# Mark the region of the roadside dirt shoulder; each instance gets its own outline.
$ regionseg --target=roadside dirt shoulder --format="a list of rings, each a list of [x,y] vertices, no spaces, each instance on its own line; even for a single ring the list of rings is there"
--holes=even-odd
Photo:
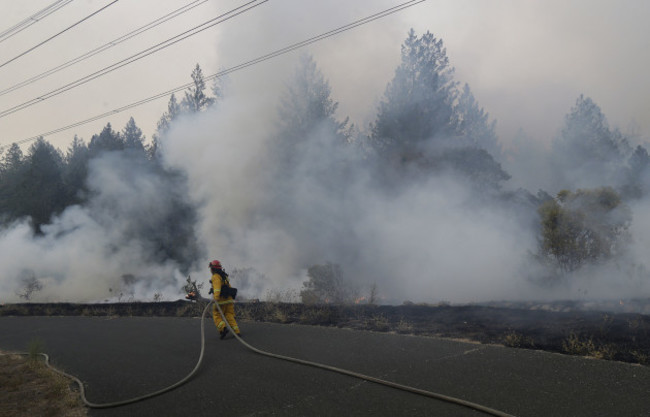
[[[69,380],[51,370],[40,360],[20,355],[6,354],[0,351],[0,408],[0,417],[16,417],[51,416],[82,417],[87,416],[87,410],[81,400],[78,392],[71,389]]]

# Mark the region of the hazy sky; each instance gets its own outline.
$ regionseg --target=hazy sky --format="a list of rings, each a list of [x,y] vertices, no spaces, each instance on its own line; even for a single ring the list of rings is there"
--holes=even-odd
[[[650,135],[650,82],[646,73],[650,59],[650,30],[647,25],[650,3],[644,0],[432,0],[307,47],[331,85],[334,99],[340,102],[339,117],[349,116],[361,127],[368,125],[399,60],[400,46],[411,27],[419,34],[430,31],[444,42],[458,81],[468,82],[480,104],[496,119],[501,141],[507,145],[520,127],[533,139],[549,141],[580,93],[590,97],[600,106],[611,124],[627,131],[633,125],[644,138]],[[0,119],[0,145],[4,145],[99,115],[188,83],[193,66],[198,62],[207,76],[401,3],[383,0],[270,0],[253,10],[91,82]],[[111,0],[76,0],[0,44],[0,91],[103,45],[192,1],[188,0],[120,0],[94,17],[6,65],[8,61],[107,4]],[[33,99],[130,56],[240,5],[244,1],[210,0],[178,18],[96,56],[14,92],[0,96],[0,112]],[[87,141],[109,121],[119,131],[132,115],[149,140],[160,117],[166,109],[168,96],[148,104],[47,137],[57,147],[66,148],[75,133]],[[275,80],[288,78],[298,51],[232,74],[230,79],[235,88],[254,88],[260,95],[273,94]],[[0,32],[55,2],[51,0],[3,1],[0,16]]]

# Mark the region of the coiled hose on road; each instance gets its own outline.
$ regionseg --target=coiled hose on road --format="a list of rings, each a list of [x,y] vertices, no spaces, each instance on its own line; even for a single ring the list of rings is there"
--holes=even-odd
[[[267,352],[253,347],[236,334],[228,322],[226,321],[229,330],[241,344],[253,352],[266,356],[291,362],[318,368],[334,372],[408,392],[470,408],[487,414],[499,417],[514,417],[513,415],[478,404],[457,398],[396,383],[365,375],[344,369],[318,363]],[[112,408],[134,403],[157,396],[170,391],[188,382],[196,373],[200,367],[203,360],[205,348],[205,334],[204,323],[206,312],[213,303],[212,299],[206,306],[201,316],[201,348],[199,358],[193,370],[184,378],[172,385],[157,391],[141,396],[126,400],[100,404],[91,402],[87,400],[83,383],[76,377],[52,367],[49,363],[49,355],[40,353],[45,359],[45,364],[54,371],[76,382],[79,387],[82,401],[90,408]],[[217,302],[216,306],[223,317],[223,312]],[[29,355],[24,352],[19,352],[14,354]]]

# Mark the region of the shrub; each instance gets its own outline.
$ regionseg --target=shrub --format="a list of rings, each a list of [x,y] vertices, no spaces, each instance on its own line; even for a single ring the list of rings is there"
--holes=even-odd
[[[343,304],[352,302],[359,296],[357,292],[344,282],[342,270],[339,265],[327,262],[325,265],[313,265],[308,270],[308,275],[309,279],[303,283],[303,288],[300,292],[301,301],[305,304]]]

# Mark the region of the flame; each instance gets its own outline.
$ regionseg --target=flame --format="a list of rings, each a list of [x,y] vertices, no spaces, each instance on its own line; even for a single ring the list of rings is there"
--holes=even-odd
[[[354,301],[355,304],[359,304],[367,302],[367,297],[363,296],[358,298]]]

